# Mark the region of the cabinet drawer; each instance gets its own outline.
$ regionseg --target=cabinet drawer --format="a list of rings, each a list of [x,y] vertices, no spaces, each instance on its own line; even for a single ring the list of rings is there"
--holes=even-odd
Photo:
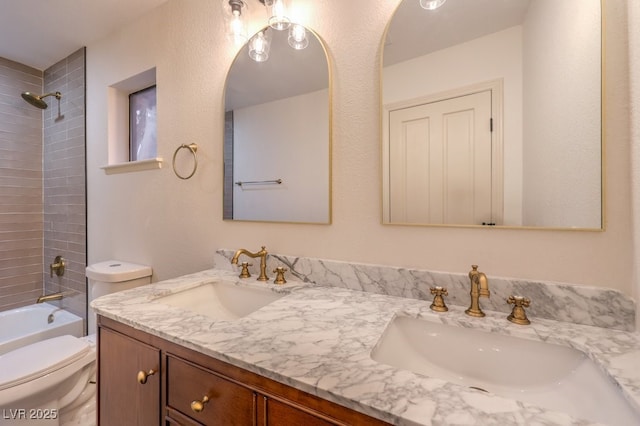
[[[167,355],[167,405],[185,415],[205,425],[256,425],[256,396],[254,392],[219,375],[182,359]],[[199,413],[192,408],[192,402],[203,401],[209,399],[202,405],[202,409]]]

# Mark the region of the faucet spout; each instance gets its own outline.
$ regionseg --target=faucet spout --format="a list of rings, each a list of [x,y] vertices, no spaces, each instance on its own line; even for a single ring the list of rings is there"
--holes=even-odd
[[[484,317],[485,314],[480,307],[479,302],[479,297],[490,297],[490,293],[488,280],[485,274],[477,270],[479,266],[475,265],[472,265],[472,269],[469,273],[471,288],[470,294],[471,298],[471,303],[469,308],[464,312],[468,315],[476,317]]]
[[[36,303],[41,303],[49,301],[60,300],[63,298],[63,294],[60,292],[56,293],[55,293],[47,295],[43,295],[38,297]]]
[[[253,253],[245,249],[240,249],[236,251],[231,261],[231,264],[237,264],[239,257],[243,254],[252,258],[260,258],[260,274],[257,280],[260,281],[268,281],[269,278],[266,274],[266,257],[268,253],[265,246],[262,246],[260,251]]]

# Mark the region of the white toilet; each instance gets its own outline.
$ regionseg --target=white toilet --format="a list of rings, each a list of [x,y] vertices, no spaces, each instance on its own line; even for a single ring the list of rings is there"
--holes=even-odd
[[[29,425],[52,426],[61,424],[82,426],[95,424],[95,402],[96,388],[95,384],[96,356],[95,335],[96,319],[93,310],[88,308],[88,319],[89,337],[79,338],[67,335],[41,341],[9,352],[0,356],[0,425],[8,424],[18,426]],[[85,269],[88,280],[89,302],[98,297],[150,283],[152,272],[151,267],[120,261],[108,261],[91,265]]]

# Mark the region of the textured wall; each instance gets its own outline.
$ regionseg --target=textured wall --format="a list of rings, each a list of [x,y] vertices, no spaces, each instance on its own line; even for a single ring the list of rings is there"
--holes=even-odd
[[[88,80],[87,135],[89,262],[114,258],[152,265],[156,281],[211,267],[215,249],[245,247],[256,251],[262,244],[278,253],[464,273],[472,263],[478,263],[488,275],[558,281],[615,288],[631,295],[633,270],[630,172],[628,59],[626,18],[627,1],[607,1],[606,68],[606,98],[607,120],[604,131],[607,142],[606,206],[607,231],[598,232],[381,226],[380,125],[380,51],[384,29],[399,1],[370,2],[363,0],[297,0],[300,19],[325,40],[332,61],[333,87],[333,222],[331,226],[232,222],[222,220],[223,93],[226,75],[236,51],[224,38],[220,3],[206,0],[170,0],[165,5],[107,38],[89,45],[87,51]],[[107,87],[157,65],[158,101],[158,153],[168,163],[160,170],[106,176],[100,167],[108,163],[107,126]],[[188,181],[179,180],[170,168],[171,155],[181,143],[198,142],[199,171]],[[263,25],[266,16],[256,0],[250,0],[253,31]]]
[[[46,93],[59,91],[63,95],[59,102],[52,97],[46,99],[50,107],[44,112],[44,152],[43,173],[44,195],[44,281],[47,294],[62,291],[65,295],[62,306],[79,316],[86,318],[86,282],[85,277],[86,255],[85,154],[85,52],[84,47],[44,71],[44,89]],[[49,266],[57,255],[61,255],[66,261],[65,275],[50,277]]]
[[[20,95],[24,90],[40,94],[43,85],[42,72],[8,60],[0,58],[0,311],[33,303],[42,291],[42,227],[43,215],[42,192],[42,111],[25,102]]]
[[[635,283],[633,295],[637,301],[640,296],[640,2],[634,1],[629,3],[629,41],[631,88],[630,94],[631,102],[632,142],[632,190],[634,226],[633,230],[634,244],[634,283]],[[640,315],[636,315],[636,329],[640,331]]]

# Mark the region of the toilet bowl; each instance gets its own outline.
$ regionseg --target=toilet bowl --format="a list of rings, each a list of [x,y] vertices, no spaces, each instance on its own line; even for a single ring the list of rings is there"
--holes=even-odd
[[[0,356],[0,424],[22,425],[41,425],[52,426],[62,424],[60,419],[65,417],[69,411],[95,399],[95,366],[96,354],[95,347],[86,340],[67,335],[34,343],[17,349]]]

